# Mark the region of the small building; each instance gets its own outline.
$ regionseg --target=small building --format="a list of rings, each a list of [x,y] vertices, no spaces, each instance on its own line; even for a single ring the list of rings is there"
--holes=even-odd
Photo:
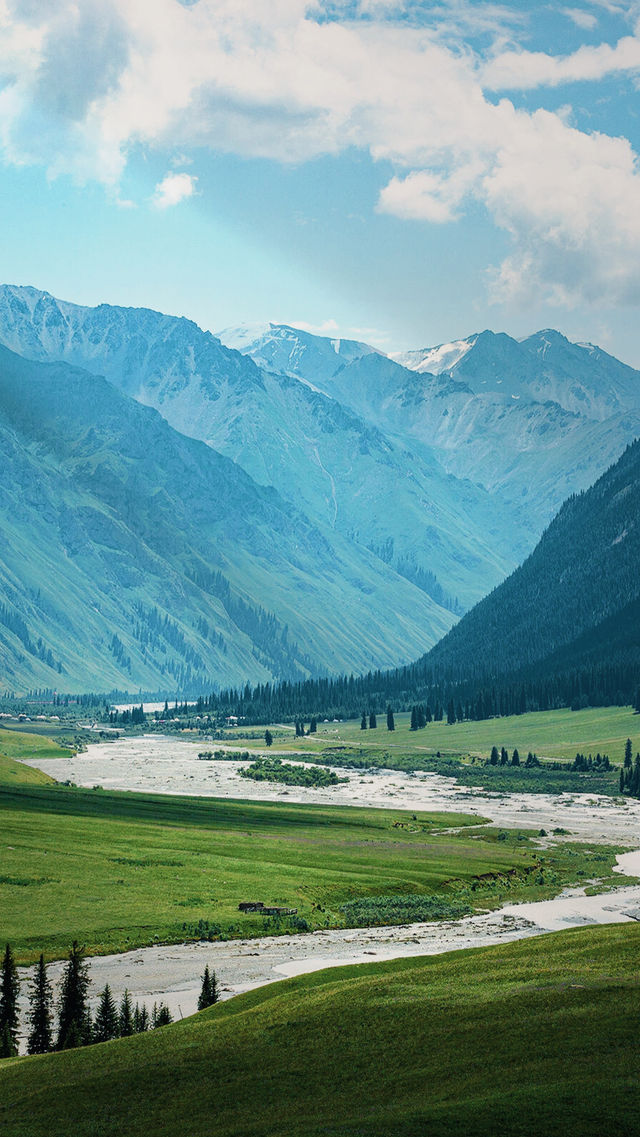
[[[293,908],[276,906],[265,906],[263,902],[257,902],[241,902],[238,906],[239,911],[246,913],[256,913],[267,916],[289,916],[297,914],[297,908]]]

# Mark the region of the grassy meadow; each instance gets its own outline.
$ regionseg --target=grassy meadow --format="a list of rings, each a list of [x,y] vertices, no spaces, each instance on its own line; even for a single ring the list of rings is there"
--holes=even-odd
[[[420,731],[411,731],[409,713],[395,714],[395,731],[387,731],[385,714],[378,714],[378,729],[361,731],[359,719],[342,722],[318,722],[317,734],[296,738],[292,727],[271,728],[274,735],[274,748],[318,752],[333,746],[346,745],[393,753],[440,753],[444,756],[473,756],[487,758],[493,745],[506,747],[510,752],[516,747],[524,758],[530,750],[542,758],[571,761],[577,752],[608,753],[613,763],[622,761],[626,739],[631,736],[635,750],[640,750],[640,718],[631,707],[600,707],[574,711],[567,709],[456,723],[432,722]],[[264,746],[264,735],[261,739],[242,741],[243,749]],[[243,732],[240,728],[236,733],[240,741]]]
[[[608,754],[614,768],[622,763],[626,739],[631,737],[635,752],[640,749],[640,717],[629,707],[606,707],[573,712],[567,709],[448,725],[446,721],[428,724],[423,730],[411,731],[409,713],[395,714],[395,731],[388,731],[385,714],[379,715],[377,729],[360,730],[360,719],[343,722],[319,722],[317,733],[299,738],[289,726],[271,726],[274,749],[331,765],[341,765],[357,769],[384,767],[403,771],[420,770],[436,771],[456,778],[461,784],[484,787],[496,792],[593,792],[614,795],[618,793],[619,772],[579,774],[568,769],[577,752]],[[491,766],[486,764],[493,745],[508,749],[510,758],[514,748],[518,748],[522,764],[531,750],[541,760],[541,768]],[[236,743],[242,749],[264,749],[264,737],[253,729],[244,732],[240,728],[228,733],[227,742]]]
[[[640,927],[628,924],[570,931],[490,948],[324,971],[258,989],[155,1032],[83,1049],[0,1063],[0,1129],[5,1137],[99,1137],[128,1136],[203,1137],[361,1137],[528,1137],[535,1132],[550,1137],[632,1137],[640,1128],[637,1058],[637,1026],[640,1015]]]
[[[47,958],[64,957],[71,940],[77,938],[92,953],[102,954],[159,942],[253,935],[347,924],[341,905],[364,900],[368,922],[387,922],[384,912],[375,912],[375,897],[438,897],[444,906],[442,914],[495,907],[506,900],[552,896],[567,884],[594,877],[610,879],[615,849],[568,844],[542,850],[531,834],[511,833],[480,825],[477,818],[449,813],[426,813],[152,795],[81,789],[27,782],[0,786],[0,826],[2,853],[0,880],[1,940],[11,942],[19,962],[31,962],[43,950]],[[238,903],[253,899],[299,909],[291,921],[239,914]]]

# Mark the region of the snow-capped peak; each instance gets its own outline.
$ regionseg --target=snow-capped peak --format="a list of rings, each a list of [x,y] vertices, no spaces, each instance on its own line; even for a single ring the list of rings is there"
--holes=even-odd
[[[473,347],[477,337],[441,344],[435,347],[420,349],[414,351],[391,353],[389,357],[399,364],[411,370],[422,373],[440,374],[453,368],[467,353]]]

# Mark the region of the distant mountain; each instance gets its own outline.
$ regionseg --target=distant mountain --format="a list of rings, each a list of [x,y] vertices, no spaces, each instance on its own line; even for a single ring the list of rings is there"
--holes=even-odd
[[[241,468],[202,443],[177,433],[157,412],[130,399],[105,380],[65,364],[43,364],[25,360],[2,347],[0,351],[0,447],[3,489],[0,509],[0,689],[53,686],[63,690],[150,689],[197,691],[219,684],[253,682],[367,668],[371,662],[399,661],[440,637],[455,618],[369,552],[329,530],[322,530],[270,488],[258,486]]]
[[[316,379],[323,380],[334,374],[347,364],[370,354],[377,354],[375,349],[364,343],[347,339],[323,337],[288,326],[270,323],[265,325],[245,325],[220,331],[217,336],[223,344],[246,354],[261,368],[289,375],[310,384]]]
[[[351,547],[356,561],[368,552],[378,559],[380,572],[394,570],[438,605],[459,614],[493,589],[530,551],[565,497],[590,485],[640,432],[640,374],[595,347],[572,344],[557,332],[544,331],[522,342],[489,331],[403,359],[411,369],[360,342],[324,337],[278,324],[229,329],[220,334],[229,346],[191,322],[144,309],[87,308],[60,301],[37,289],[6,286],[0,289],[0,341],[34,360],[63,360],[101,375],[145,406],[155,407],[177,431],[202,441],[239,464],[260,485],[273,487],[323,531],[332,530]],[[434,626],[423,629],[431,639]]]
[[[554,401],[566,410],[595,419],[603,419],[628,410],[637,410],[640,406],[640,373],[594,345],[572,343],[557,331],[547,328],[519,342],[505,334],[486,331],[463,340],[433,348],[394,354],[392,358],[403,366],[421,373],[448,374],[467,384],[475,394],[492,391],[518,398],[525,397],[543,401]]]
[[[316,384],[367,421],[384,424],[386,435],[430,447],[441,466],[460,480],[468,480],[491,493],[497,510],[507,513],[516,557],[524,556],[568,494],[587,488],[619,455],[626,444],[640,433],[640,373],[596,348],[572,344],[557,332],[541,332],[521,343],[502,333],[484,332],[467,340],[412,354],[413,371],[376,353],[363,356]],[[422,369],[427,364],[438,367],[437,374]]]
[[[513,531],[508,509],[497,510],[490,494],[469,480],[452,477],[423,439],[391,438],[380,415],[367,420],[312,382],[370,353],[387,366],[389,361],[354,341],[332,340],[271,326],[264,352],[275,371],[229,348],[191,322],[143,309],[125,309],[102,305],[93,309],[73,305],[31,288],[0,287],[0,342],[36,360],[64,360],[102,375],[143,404],[155,407],[176,430],[205,442],[239,464],[261,485],[271,485],[319,525],[331,528],[351,542],[368,550],[439,604],[457,612],[466,609],[504,577],[528,548]],[[235,332],[233,340],[247,346],[247,335]],[[404,378],[412,374],[398,368]]]

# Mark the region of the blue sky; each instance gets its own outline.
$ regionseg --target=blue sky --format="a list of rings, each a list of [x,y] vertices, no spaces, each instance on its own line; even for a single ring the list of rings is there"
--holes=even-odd
[[[640,97],[640,4],[598,0],[559,5],[361,0],[309,3],[304,0],[82,0],[0,0],[0,178],[3,224],[0,278],[7,283],[30,283],[75,302],[143,305],[190,317],[213,331],[235,324],[271,320],[369,340],[387,351],[428,346],[490,327],[518,336],[552,325],[576,340],[591,340],[640,368],[640,345],[636,331],[640,293]]]

